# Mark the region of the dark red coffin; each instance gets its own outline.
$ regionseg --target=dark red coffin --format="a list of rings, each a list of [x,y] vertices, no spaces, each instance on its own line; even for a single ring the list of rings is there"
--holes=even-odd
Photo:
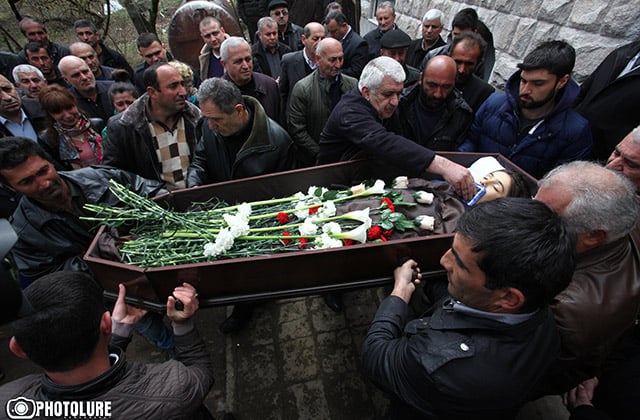
[[[160,309],[175,286],[187,281],[197,287],[202,307],[246,301],[315,294],[322,292],[372,286],[390,283],[393,270],[404,257],[416,259],[425,275],[443,275],[439,259],[450,246],[453,234],[444,234],[321,250],[305,250],[269,256],[234,259],[145,269],[100,258],[97,249],[97,239],[105,227],[101,227],[84,257],[109,296],[115,296],[118,283],[126,284],[131,302],[153,309]],[[287,196],[306,189],[311,185],[328,187],[356,185],[364,179],[379,178],[389,182],[398,175],[404,175],[401,169],[392,168],[375,161],[352,161],[336,164],[326,165],[181,190],[159,197],[157,201],[177,210],[184,210],[197,201],[201,202],[215,196],[230,203],[253,201]],[[444,155],[466,167],[486,154],[450,153]],[[505,167],[523,172],[501,156],[495,156]],[[527,175],[533,188],[536,181]]]

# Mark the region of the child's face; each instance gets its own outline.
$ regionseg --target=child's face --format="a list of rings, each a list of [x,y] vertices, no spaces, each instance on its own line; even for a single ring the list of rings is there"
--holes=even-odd
[[[124,92],[122,93],[118,93],[113,96],[113,105],[117,113],[120,113],[127,109],[135,100],[132,94],[128,92]]]
[[[490,173],[478,181],[486,187],[486,193],[478,202],[484,202],[507,196],[511,188],[512,180],[511,176],[507,173],[503,171],[495,171]]]

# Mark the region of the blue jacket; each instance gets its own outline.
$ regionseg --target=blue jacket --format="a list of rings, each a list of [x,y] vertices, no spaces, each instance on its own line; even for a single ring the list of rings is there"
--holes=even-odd
[[[504,93],[494,93],[484,102],[478,110],[466,141],[459,147],[458,151],[471,152],[500,153],[534,177],[539,178],[551,169],[565,162],[590,158],[592,148],[592,136],[588,121],[570,107],[579,93],[579,85],[571,78],[557,100],[555,107],[545,116],[543,120],[520,139],[518,139],[519,118],[519,89],[520,71],[516,71],[507,82]]]

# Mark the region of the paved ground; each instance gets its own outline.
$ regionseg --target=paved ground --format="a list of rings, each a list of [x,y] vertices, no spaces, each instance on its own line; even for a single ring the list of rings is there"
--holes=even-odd
[[[369,323],[379,303],[386,295],[382,287],[349,292],[343,295],[345,310],[338,315],[325,306],[322,298],[316,296],[271,302],[259,305],[248,329],[225,337],[217,329],[230,309],[226,307],[201,309],[197,316],[198,327],[211,351],[216,373],[216,382],[206,401],[207,405],[218,420],[225,412],[232,411],[238,420],[297,419],[378,419],[384,417],[389,399],[365,378],[360,369],[360,349]],[[568,414],[557,398],[545,398],[525,407],[518,420],[567,420]],[[38,370],[28,362],[16,358],[8,350],[8,329],[4,326],[0,331],[0,368],[6,373],[6,381]],[[136,336],[128,351],[129,359],[157,362],[164,360],[164,355],[142,338]]]

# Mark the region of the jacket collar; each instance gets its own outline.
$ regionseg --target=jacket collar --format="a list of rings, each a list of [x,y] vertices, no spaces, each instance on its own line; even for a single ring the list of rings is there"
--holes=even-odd
[[[571,77],[564,88],[560,92],[554,107],[543,119],[545,120],[554,116],[571,108],[580,91],[580,87],[575,80]],[[519,109],[519,85],[521,70],[518,70],[509,78],[505,86],[505,91],[507,98],[507,100],[513,109]]]
[[[239,154],[245,150],[256,147],[270,145],[269,138],[269,130],[267,122],[267,117],[263,107],[255,98],[248,96],[243,96],[246,106],[252,109],[254,115],[253,122],[249,136],[240,149]]]
[[[68,400],[88,400],[93,399],[113,388],[121,379],[125,375],[127,366],[124,352],[120,349],[116,347],[110,347],[110,356],[111,368],[99,376],[90,381],[81,384],[68,386],[56,384],[45,375],[42,377],[40,393],[45,400],[61,401]]]

